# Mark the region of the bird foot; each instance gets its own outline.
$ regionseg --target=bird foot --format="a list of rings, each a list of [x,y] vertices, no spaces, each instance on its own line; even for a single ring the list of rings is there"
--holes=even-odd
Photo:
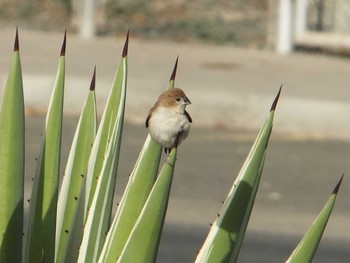
[[[168,156],[169,156],[171,149],[176,148],[178,147],[179,141],[181,134],[181,132],[178,132],[176,136],[175,140],[173,144],[170,148],[165,147],[164,149],[164,153]]]

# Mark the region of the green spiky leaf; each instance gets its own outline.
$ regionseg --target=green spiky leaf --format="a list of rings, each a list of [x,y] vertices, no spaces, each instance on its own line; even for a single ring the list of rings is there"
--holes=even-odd
[[[153,141],[149,135],[148,135],[134,168],[129,178],[129,181],[118,207],[116,214],[105,242],[104,247],[101,253],[100,262],[115,262],[120,255],[140,213],[149,195],[157,176],[161,154],[162,147]],[[177,58],[169,81],[168,88],[173,88],[174,86],[178,60]]]
[[[84,214],[86,219],[87,211],[91,205],[93,199],[99,176],[100,176],[104,162],[104,157],[107,151],[108,145],[108,141],[111,137],[111,132],[117,120],[118,110],[120,104],[125,102],[121,102],[122,97],[123,85],[126,85],[126,77],[127,55],[129,39],[129,32],[124,45],[122,56],[122,59],[117,70],[110,93],[108,97],[108,100],[101,119],[96,136],[92,151],[89,159],[86,180],[86,192]]]
[[[73,141],[69,155],[66,168],[63,179],[58,201],[56,235],[56,262],[73,262],[77,261],[78,251],[75,246],[72,245],[68,246],[68,237],[77,235],[81,240],[82,232],[82,227],[76,226],[73,223],[75,215],[81,219],[76,219],[76,222],[81,222],[79,226],[82,226],[84,222],[84,213],[76,213],[78,202],[78,198],[84,198],[80,195],[86,173],[88,161],[96,132],[96,109],[95,86],[95,70],[94,73],[91,83],[90,90],[77,126]],[[64,255],[69,255],[69,258],[63,259]],[[74,231],[78,232],[73,234]]]
[[[87,184],[86,191],[94,191],[91,207],[87,210],[87,216],[82,243],[80,248],[78,262],[96,262],[102,249],[102,247],[109,229],[115,185],[120,149],[124,117],[126,94],[127,66],[127,59],[128,33],[124,48],[122,58],[116,76],[114,84],[112,88],[111,96],[119,93],[118,100],[110,97],[105,111],[103,127],[100,123],[101,132],[97,134],[98,142],[96,139],[94,146],[101,143],[104,138],[100,135],[104,132],[106,136],[106,149],[102,156],[99,156],[103,161],[100,173],[97,177],[96,189],[94,190]],[[98,156],[99,146],[93,147],[91,156]],[[111,109],[109,105],[115,105]],[[94,162],[90,157],[89,161]],[[108,115],[110,119],[106,119]],[[91,193],[86,195],[91,196]],[[89,162],[89,169],[91,167]]]
[[[166,213],[170,192],[174,170],[176,161],[177,149],[173,148],[162,169],[135,225],[123,250],[117,262],[139,262],[148,263],[155,262]]]
[[[22,255],[23,208],[24,172],[24,105],[22,75],[19,48],[18,32],[16,29],[16,34],[14,52],[1,106],[0,117],[0,186],[1,184],[0,198],[0,262],[20,262]]]
[[[268,117],[259,133],[243,166],[229,193],[217,218],[214,222],[206,239],[196,259],[196,262],[236,262],[243,240],[253,206],[259,183],[265,159],[266,149],[273,126],[274,113],[281,90],[281,88],[273,103]]]
[[[29,215],[27,227],[25,233],[25,243],[24,262],[38,262],[44,260],[50,262],[54,262],[55,250],[55,238],[56,214],[58,194],[59,173],[61,142],[64,91],[65,69],[65,59],[66,35],[65,33],[60,56],[58,69],[52,95],[47,114],[46,119],[42,145],[39,155],[35,177],[30,200]]]
[[[338,191],[343,178],[342,176],[332,193],[324,207],[318,216],[296,248],[286,262],[291,263],[308,262],[312,262],[313,258],[315,254],[331,214],[335,203]]]

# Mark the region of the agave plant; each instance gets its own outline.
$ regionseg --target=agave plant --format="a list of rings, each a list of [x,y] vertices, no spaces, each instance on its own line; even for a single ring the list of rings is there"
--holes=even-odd
[[[23,227],[24,149],[24,103],[18,32],[16,31],[13,59],[3,97],[0,115],[0,184],[2,188],[0,192],[0,262],[155,262],[167,208],[176,163],[177,149],[172,149],[158,175],[162,147],[154,142],[148,134],[141,150],[115,215],[112,218],[112,207],[123,128],[127,85],[127,72],[129,33],[127,35],[121,58],[99,126],[97,126],[95,91],[96,70],[95,68],[86,101],[82,110],[71,147],[61,187],[59,188],[59,174],[64,96],[66,33],[64,37],[51,99],[47,113],[41,146],[32,191],[27,225]],[[236,262],[248,223],[261,177],[277,104],[281,92],[280,88],[267,117],[225,201],[218,217],[212,225],[211,229],[197,257],[195,262]],[[288,260],[288,262],[301,262],[299,258],[311,261],[331,213],[341,181],[339,181],[329,200],[317,219]],[[167,88],[174,88],[178,59],[177,59]]]

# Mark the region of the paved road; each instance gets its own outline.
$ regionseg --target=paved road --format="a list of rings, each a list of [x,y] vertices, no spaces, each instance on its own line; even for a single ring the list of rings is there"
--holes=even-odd
[[[145,114],[161,91],[165,88],[176,57],[180,56],[177,78],[177,85],[185,89],[192,102],[191,113],[198,126],[220,127],[242,129],[258,129],[265,117],[265,113],[277,92],[280,85],[284,85],[283,91],[276,121],[276,131],[300,137],[350,139],[350,123],[345,120],[350,114],[349,98],[350,94],[350,61],[346,59],[306,54],[295,54],[287,57],[279,56],[269,51],[256,51],[222,46],[176,43],[135,39],[131,33],[129,56],[127,119],[135,123],[143,123]],[[72,34],[68,34],[66,58],[66,113],[79,113],[84,100],[76,101],[88,89],[93,67],[97,65],[97,94],[100,113],[108,94],[121,53],[124,37],[111,37],[83,40]],[[57,61],[63,36],[59,33],[45,33],[20,30],[20,46],[25,87],[26,105],[34,110],[41,111],[47,107],[57,66]],[[0,28],[0,52],[1,56],[0,67],[0,81],[4,83],[10,61],[14,35],[13,28]]]
[[[349,173],[350,133],[349,113],[350,79],[350,61],[346,59],[303,54],[281,57],[267,51],[255,51],[225,47],[145,41],[131,36],[129,55],[129,70],[128,93],[125,133],[121,156],[116,199],[118,200],[147,133],[142,124],[148,109],[166,85],[176,56],[181,55],[176,84],[185,89],[193,104],[189,108],[194,120],[193,128],[189,137],[180,149],[162,243],[159,253],[159,262],[191,262],[204,238],[216,214],[247,154],[258,129],[262,124],[280,84],[285,84],[276,115],[276,119],[262,180],[239,262],[282,262],[288,255],[319,212],[343,172]],[[101,113],[118,63],[123,42],[123,38],[106,38],[84,41],[68,33],[67,58],[67,72],[63,151],[62,161],[66,159],[79,112],[88,88],[93,67],[97,64],[98,76],[97,89],[99,109]],[[28,182],[34,171],[34,158],[38,151],[44,113],[49,100],[62,38],[61,34],[20,31],[20,43],[27,109],[29,113],[27,121],[27,176]],[[314,262],[349,262],[350,235],[348,230],[350,199],[350,184],[346,174],[334,211]],[[3,88],[11,55],[13,36],[12,29],[0,28],[0,81]]]

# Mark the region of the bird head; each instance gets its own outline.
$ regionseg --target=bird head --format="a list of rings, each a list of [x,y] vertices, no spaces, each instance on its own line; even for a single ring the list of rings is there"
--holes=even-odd
[[[190,104],[191,104],[191,102],[185,94],[183,90],[179,88],[172,88],[163,92],[160,96],[158,100],[159,104],[164,107],[175,108],[184,111],[186,106]]]
[[[164,106],[168,106],[172,107],[177,106],[185,106],[191,104],[191,101],[187,97],[185,93],[182,89],[176,88],[172,88],[174,89],[169,89],[163,92],[160,96],[158,100],[161,101]]]

